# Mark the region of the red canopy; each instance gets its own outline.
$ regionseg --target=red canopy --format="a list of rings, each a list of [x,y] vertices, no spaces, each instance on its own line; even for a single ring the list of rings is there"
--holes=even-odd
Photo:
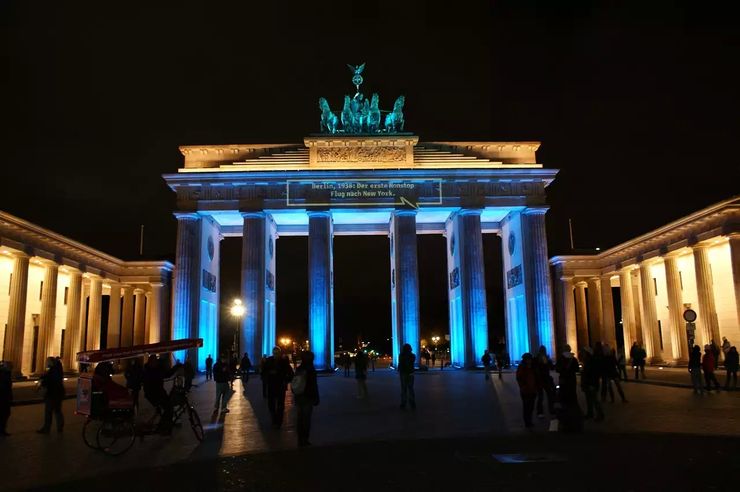
[[[203,339],[199,338],[193,339],[185,339],[126,347],[90,351],[78,352],[76,358],[77,362],[90,363],[95,363],[112,360],[132,358],[140,357],[149,354],[165,353],[194,348],[198,348],[203,346]]]

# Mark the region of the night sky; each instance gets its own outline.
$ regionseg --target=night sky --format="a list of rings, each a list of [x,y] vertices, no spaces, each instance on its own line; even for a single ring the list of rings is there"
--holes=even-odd
[[[740,129],[740,35],[735,14],[713,3],[629,2],[611,6],[557,2],[451,2],[343,1],[325,2],[240,2],[241,7],[206,6],[169,8],[118,3],[0,2],[0,89],[2,93],[1,209],[125,259],[138,259],[139,226],[145,224],[145,257],[174,259],[176,232],[173,195],[160,177],[183,164],[177,146],[188,144],[296,142],[318,129],[317,97],[326,96],[335,107],[352,88],[346,63],[366,63],[364,93],[380,92],[382,107],[405,93],[407,128],[426,140],[540,140],[539,162],[562,170],[549,190],[548,236],[551,254],[568,253],[567,219],[573,218],[576,248],[608,247],[738,193],[737,137]],[[335,242],[337,337],[382,339],[390,334],[387,238],[339,237]],[[278,241],[278,328],[298,336],[307,319],[306,238],[284,238]],[[441,237],[420,236],[422,335],[447,329],[444,244]],[[486,237],[486,263],[492,333],[502,329],[499,238]],[[239,241],[223,241],[222,294],[227,303],[238,291]]]

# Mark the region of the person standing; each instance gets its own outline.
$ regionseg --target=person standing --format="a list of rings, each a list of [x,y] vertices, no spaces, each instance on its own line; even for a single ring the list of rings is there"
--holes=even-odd
[[[262,392],[263,398],[267,398],[268,394],[268,383],[267,376],[265,371],[266,363],[268,356],[265,354],[263,354],[260,360],[259,370],[260,374],[260,378],[262,383]]]
[[[490,367],[492,362],[492,358],[490,354],[488,349],[487,348],[484,352],[483,356],[481,358],[482,363],[484,367],[485,380],[489,380],[490,376]]]
[[[714,360],[714,367],[715,371],[718,368],[719,364],[719,360],[721,351],[714,339],[710,339],[710,347]]]
[[[7,425],[11,412],[11,407],[13,398],[12,391],[12,376],[11,363],[0,361],[0,438],[11,435],[7,432]]]
[[[507,359],[507,355],[506,348],[504,342],[500,342],[498,347],[495,353],[496,357],[496,364],[498,372],[499,379],[502,380],[502,372]]]
[[[272,356],[268,358],[265,363],[265,369],[267,381],[267,386],[268,408],[271,415],[273,427],[277,429],[281,427],[284,418],[285,396],[287,385],[293,378],[293,371],[287,358],[282,355],[282,350],[278,347],[274,347]]]
[[[219,408],[221,412],[223,414],[230,412],[227,405],[231,395],[231,383],[232,377],[224,354],[220,354],[218,361],[213,365],[213,378],[216,384],[216,397],[214,405],[214,414],[219,412]]]
[[[646,355],[645,351],[637,342],[633,342],[633,344],[630,351],[630,355],[635,372],[635,380],[639,380],[639,373],[642,372],[642,378],[645,379],[645,371],[644,373]]]
[[[185,363],[184,361],[183,367],[184,387],[185,391],[190,391],[193,385],[193,381],[195,377],[195,369],[190,359],[186,357]]]
[[[731,346],[728,350],[725,356],[725,362],[726,376],[725,389],[730,390],[730,382],[732,379],[732,388],[737,389],[737,374],[740,363],[739,356],[736,346]]]
[[[367,378],[368,360],[368,356],[364,351],[360,350],[355,357],[355,376],[357,383],[357,387],[358,391],[357,396],[358,399],[365,399],[368,395],[366,382]]]
[[[551,417],[555,417],[555,387],[551,372],[554,367],[552,360],[550,359],[544,346],[540,346],[536,358],[531,359],[532,365],[537,381],[537,396],[536,405],[538,418],[544,418],[544,398],[547,397],[548,410]]]
[[[720,386],[715,374],[716,364],[714,353],[715,352],[712,345],[705,345],[705,353],[702,361],[702,365],[707,392],[711,392],[711,385],[714,384],[716,390],[720,390]]]
[[[41,434],[49,434],[52,423],[52,414],[56,417],[56,422],[57,432],[62,433],[64,425],[64,419],[61,406],[65,395],[65,391],[63,383],[63,369],[60,361],[52,357],[48,357],[46,361],[46,371],[41,378],[41,387],[45,389],[44,401],[45,405],[45,414],[44,425],[37,432]]]
[[[723,355],[726,359],[726,357],[731,347],[731,344],[727,338],[723,336],[722,338],[723,342],[721,348]]]
[[[620,383],[620,370],[618,367],[616,349],[610,349],[605,343],[604,348],[605,352],[603,374],[602,381],[605,386],[601,392],[601,400],[604,401],[606,397],[606,390],[608,389],[611,403],[614,403],[614,393],[611,384],[613,383],[616,388],[622,403],[627,403],[623,390]]]
[[[242,375],[242,380],[243,386],[246,392],[246,385],[249,379],[249,373],[252,367],[252,365],[247,353],[245,352],[240,362],[239,369]]]
[[[372,372],[375,372],[375,368],[376,362],[378,356],[376,352],[374,350],[371,354],[370,359],[371,368]]]
[[[583,365],[581,380],[581,388],[586,397],[587,403],[587,410],[586,419],[594,418],[595,421],[602,421],[604,417],[603,409],[597,396],[599,388],[599,382],[601,378],[599,363],[600,364],[599,357],[588,347],[583,349],[581,358]]]
[[[557,360],[556,367],[556,371],[559,375],[559,382],[558,399],[561,409],[558,418],[560,422],[560,429],[564,432],[579,432],[582,428],[582,415],[577,396],[577,375],[579,371],[579,361],[572,352],[570,346],[566,344]]]
[[[398,370],[400,376],[401,388],[401,402],[400,407],[403,411],[408,403],[412,410],[416,408],[414,385],[414,367],[416,356],[413,354],[411,345],[407,343],[403,345],[401,352],[399,355]]]
[[[350,374],[351,362],[351,358],[348,352],[344,352],[342,358],[342,362],[344,369],[344,376],[349,378]]]
[[[533,428],[532,417],[539,388],[536,371],[533,365],[533,358],[531,354],[526,353],[522,355],[521,362],[517,369],[516,375],[516,379],[519,386],[523,409],[523,417],[525,424],[525,428]]]
[[[206,375],[206,379],[207,381],[212,379],[213,375],[213,359],[211,355],[209,354],[205,362]]]
[[[437,350],[433,351],[431,355],[432,359],[432,367],[433,369],[436,365],[436,351]]]
[[[127,368],[125,371],[124,375],[126,383],[126,387],[131,391],[134,408],[138,410],[139,408],[139,396],[142,384],[143,372],[141,361],[139,358],[135,358]]]
[[[309,439],[313,407],[319,405],[319,394],[317,378],[317,373],[313,364],[314,358],[313,352],[309,351],[304,351],[301,355],[301,365],[296,369],[295,376],[296,382],[302,381],[303,388],[293,387],[295,395],[295,400],[297,408],[296,426],[298,441],[298,445],[301,447],[310,445]]]
[[[701,348],[696,344],[692,349],[689,358],[688,368],[695,394],[704,394],[704,389],[702,383],[702,363]]]
[[[628,377],[626,369],[626,358],[622,349],[618,350],[617,365],[617,369],[618,375],[617,379],[623,379],[624,381],[628,381]]]
[[[156,355],[152,354],[144,367],[142,377],[142,384],[145,398],[156,408],[161,409],[162,415],[159,424],[158,431],[165,435],[171,434],[173,408],[172,403],[167,392],[164,387],[164,379],[169,376],[165,370],[163,363],[160,363]]]

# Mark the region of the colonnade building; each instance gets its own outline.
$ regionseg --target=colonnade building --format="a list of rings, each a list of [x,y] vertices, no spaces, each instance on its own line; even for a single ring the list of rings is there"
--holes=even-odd
[[[75,355],[79,351],[119,347],[170,340],[170,294],[173,265],[166,261],[124,261],[4,212],[0,212],[0,352],[2,359],[12,363],[14,377],[32,376],[43,373],[47,356],[60,356],[65,370],[78,370]]]
[[[703,346],[713,340],[720,345],[724,336],[733,344],[740,344],[740,198],[736,197],[716,204],[596,255],[558,256],[552,258],[558,340],[561,345],[567,342],[573,348],[591,345],[597,341],[606,342],[612,347],[623,344],[629,358],[629,349],[634,341],[644,347],[650,362],[681,364],[688,362],[689,349],[684,312],[689,308],[697,313],[694,343]]]

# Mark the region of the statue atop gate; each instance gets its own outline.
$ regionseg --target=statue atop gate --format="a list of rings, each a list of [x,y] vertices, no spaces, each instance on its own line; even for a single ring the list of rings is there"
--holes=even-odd
[[[339,115],[332,111],[327,100],[321,96],[319,100],[319,107],[321,111],[321,132],[329,134],[349,135],[368,134],[397,134],[403,132],[404,124],[403,106],[406,98],[402,95],[396,99],[392,111],[380,110],[379,105],[379,94],[373,93],[369,101],[360,91],[360,86],[364,80],[361,74],[365,67],[365,62],[357,66],[347,64],[353,74],[352,81],[357,91],[354,96],[345,95],[343,108]],[[384,120],[381,113],[386,113]]]

